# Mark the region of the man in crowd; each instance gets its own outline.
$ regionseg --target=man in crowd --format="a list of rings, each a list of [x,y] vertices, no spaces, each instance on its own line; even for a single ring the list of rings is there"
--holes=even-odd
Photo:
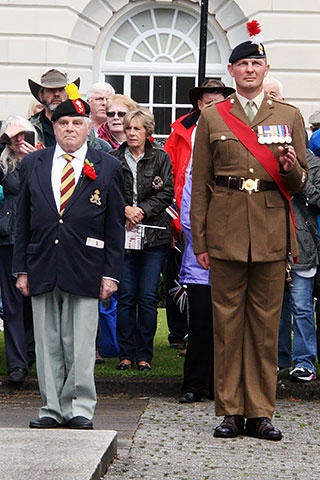
[[[316,379],[316,369],[315,365],[317,353],[317,338],[314,314],[314,291],[315,277],[319,260],[319,241],[317,218],[320,210],[320,158],[313,154],[311,150],[307,150],[307,157],[309,169],[309,177],[305,188],[300,192],[294,195],[292,199],[292,206],[295,219],[299,254],[298,260],[291,268],[291,281],[287,283],[285,290],[279,330],[279,340],[278,363],[279,370],[290,370],[290,376],[292,380],[306,383]],[[316,132],[310,139],[310,148],[316,150],[319,145],[319,136]],[[292,319],[293,323],[293,343],[292,340]],[[292,368],[292,361],[295,367]]]
[[[320,111],[318,110],[317,110],[311,114],[309,118],[310,128],[311,133],[313,133],[320,128]]]
[[[13,270],[18,275],[17,287],[23,294],[32,296],[36,349],[38,381],[43,404],[37,419],[30,422],[30,428],[55,428],[62,425],[74,429],[91,429],[96,400],[94,379],[95,345],[98,321],[98,298],[106,300],[116,291],[122,270],[125,220],[124,211],[122,165],[113,157],[87,145],[87,136],[90,128],[89,105],[73,94],[73,99],[60,103],[53,112],[51,118],[57,142],[56,146],[39,151],[25,157],[21,167],[22,184],[17,211],[17,226]]]
[[[99,136],[98,129],[107,122],[106,107],[107,102],[110,97],[115,94],[115,91],[111,84],[104,82],[97,82],[90,87],[87,92],[87,101],[90,106],[90,117],[92,124],[92,128],[96,136]]]
[[[41,75],[40,84],[30,79],[28,81],[29,87],[33,96],[45,107],[42,111],[30,118],[30,121],[35,128],[37,132],[38,141],[42,143],[46,147],[53,146],[56,142],[51,119],[53,111],[63,102],[67,100],[68,96],[64,88],[68,82],[67,74],[56,69],[52,69]],[[79,76],[74,82],[79,88],[80,80]]]
[[[320,241],[318,234],[317,217],[320,206],[320,159],[308,149],[307,156],[309,171],[309,177],[304,189],[292,197],[292,207],[295,219],[297,239],[299,250],[299,259],[291,268],[291,281],[286,283],[282,307],[279,330],[278,357],[278,371],[289,370],[291,379],[305,383],[316,379],[316,371],[315,364],[317,352],[313,294],[315,277],[319,260],[318,246]],[[278,79],[266,77],[263,82],[264,90],[275,100],[284,100],[282,85]],[[294,333],[292,343],[292,329]]]
[[[307,179],[304,122],[298,109],[286,103],[273,101],[263,90],[263,80],[269,71],[264,46],[251,28],[253,23],[248,25],[252,39],[236,46],[230,55],[228,69],[236,84],[236,93],[226,100],[202,109],[195,140],[191,216],[194,250],[200,265],[211,271],[214,324],[214,378],[216,415],[224,416],[222,423],[215,428],[214,437],[229,438],[244,434],[267,440],[280,440],[283,433],[271,423],[275,407],[277,372],[277,342],[288,255],[296,258],[298,253],[290,209],[290,193],[303,189]],[[270,127],[277,135],[269,136]],[[279,141],[287,141],[288,147]]]
[[[164,149],[169,153],[173,167],[175,201],[179,212],[180,212],[183,187],[191,171],[193,150],[196,128],[201,111],[204,107],[213,101],[221,100],[234,92],[234,88],[228,87],[219,80],[209,79],[204,81],[202,85],[198,87],[193,87],[189,92],[189,99],[193,107],[191,112],[178,118],[171,126],[172,130],[165,144]],[[165,288],[167,320],[169,331],[169,343],[174,348],[183,348],[184,344],[184,338],[188,331],[187,313],[186,308],[182,310],[178,307],[169,291],[177,291],[173,289],[178,283],[178,277],[181,265],[182,253],[181,237],[182,231],[179,214],[176,219],[171,220],[175,244],[177,248],[173,248],[167,256],[164,266],[164,284]]]
[[[268,76],[264,78],[263,83],[263,87],[265,92],[273,99],[279,100],[283,100],[284,101],[285,99],[283,95],[283,86],[281,82],[278,79],[270,77],[269,78]]]

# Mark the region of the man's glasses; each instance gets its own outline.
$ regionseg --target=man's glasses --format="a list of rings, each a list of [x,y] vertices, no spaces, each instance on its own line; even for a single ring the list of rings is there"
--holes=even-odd
[[[123,118],[126,114],[128,112],[120,111],[117,112],[113,111],[108,112],[110,111],[106,112],[107,117],[111,117],[112,119],[117,113],[117,115],[119,118]]]

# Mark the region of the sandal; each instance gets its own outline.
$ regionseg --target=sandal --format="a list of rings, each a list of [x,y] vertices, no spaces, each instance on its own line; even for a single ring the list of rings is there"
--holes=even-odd
[[[144,361],[138,363],[138,370],[141,371],[151,371],[151,366],[148,362]]]
[[[116,369],[121,371],[128,370],[133,367],[132,362],[128,360],[123,360],[115,367]]]

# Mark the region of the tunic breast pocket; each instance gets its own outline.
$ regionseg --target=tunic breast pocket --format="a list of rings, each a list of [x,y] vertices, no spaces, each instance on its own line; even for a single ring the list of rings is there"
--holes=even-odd
[[[238,139],[232,132],[228,131],[222,131],[218,132],[210,133],[210,141],[212,154],[213,154],[215,159],[215,163],[222,166],[235,165],[239,165],[240,145],[241,145]]]

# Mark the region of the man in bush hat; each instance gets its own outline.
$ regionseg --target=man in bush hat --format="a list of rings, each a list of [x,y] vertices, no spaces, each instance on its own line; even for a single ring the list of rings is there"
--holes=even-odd
[[[57,144],[26,156],[21,163],[22,182],[17,211],[17,226],[13,265],[13,270],[18,274],[17,285],[22,294],[32,296],[38,379],[43,406],[40,410],[39,418],[30,422],[30,428],[55,428],[61,426],[74,429],[93,429],[92,420],[96,402],[94,378],[95,354],[95,344],[98,322],[98,299],[106,300],[116,291],[122,270],[125,220],[124,214],[123,177],[121,163],[107,153],[94,149],[87,144],[87,137],[90,126],[89,105],[79,98],[75,84],[67,87],[69,99],[59,104],[52,114],[52,121]]]
[[[189,99],[193,107],[191,112],[178,118],[171,126],[172,131],[167,140],[164,147],[169,154],[172,162],[173,168],[175,200],[178,211],[180,211],[183,187],[191,169],[194,138],[197,124],[202,108],[213,101],[222,100],[235,91],[232,87],[226,87],[222,81],[215,79],[207,79],[201,86],[192,88],[189,92]],[[180,249],[172,249],[166,259],[164,267],[164,280],[166,296],[166,306],[167,320],[169,331],[169,342],[171,346],[179,345],[183,344],[183,340],[188,331],[187,313],[186,308],[181,312],[175,303],[173,297],[168,292],[176,286],[181,265],[182,255],[179,251],[183,247],[180,245],[182,229],[179,214],[176,219],[172,219],[172,224],[175,242],[176,246]],[[189,400],[195,398],[194,392],[187,378],[185,379],[184,386],[184,393],[189,393]],[[195,355],[206,357],[202,352],[195,352]],[[204,338],[207,333],[203,331]],[[204,344],[207,344],[206,339]]]
[[[264,47],[259,36],[261,30],[257,21],[247,23],[250,40],[237,45],[230,54],[228,69],[236,84],[236,92],[227,99],[202,110],[196,135],[194,154],[191,220],[194,250],[199,263],[211,272],[214,325],[214,378],[216,415],[225,417],[214,433],[215,437],[229,438],[244,434],[267,440],[281,440],[282,432],[270,423],[274,413],[276,396],[278,332],[288,258],[297,257],[298,253],[290,207],[290,192],[300,191],[307,181],[307,170],[304,124],[302,116],[297,108],[284,102],[271,99],[263,90],[263,80],[269,70]]]
[[[57,108],[57,106],[68,99],[67,93],[64,88],[68,83],[67,74],[56,69],[52,69],[41,75],[40,84],[30,79],[28,81],[30,90],[33,95],[45,108],[40,112],[32,117],[31,117],[30,121],[36,129],[39,141],[46,147],[55,145],[56,140],[54,134],[51,119],[53,111]],[[78,88],[80,84],[79,76],[74,82]]]

